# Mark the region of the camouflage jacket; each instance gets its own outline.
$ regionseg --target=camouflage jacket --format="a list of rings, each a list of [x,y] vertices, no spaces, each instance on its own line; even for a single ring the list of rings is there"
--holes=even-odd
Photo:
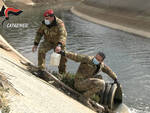
[[[34,45],[38,45],[43,35],[44,35],[44,38],[46,42],[49,42],[56,45],[61,44],[63,46],[67,45],[66,44],[67,33],[65,27],[64,22],[58,18],[57,17],[53,17],[55,18],[53,22],[49,25],[45,25],[44,20],[42,23],[40,27],[37,32],[34,42]]]
[[[68,58],[77,62],[81,62],[77,72],[76,74],[75,81],[78,80],[82,80],[87,78],[91,78],[95,76],[94,75],[101,71],[107,74],[114,80],[117,78],[116,74],[107,66],[103,63],[105,62],[101,63],[101,64],[99,68],[98,69],[97,71],[97,67],[94,63],[93,65],[93,61],[92,61],[94,57],[95,56],[90,56],[80,55],[75,53],[69,52],[66,51],[65,53],[67,58]]]

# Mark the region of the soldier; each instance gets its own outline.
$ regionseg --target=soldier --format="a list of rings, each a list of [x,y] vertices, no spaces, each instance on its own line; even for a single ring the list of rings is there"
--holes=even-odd
[[[38,76],[42,75],[43,71],[41,70],[45,69],[45,58],[46,54],[49,50],[54,49],[56,53],[57,52],[60,52],[61,50],[65,50],[66,44],[67,33],[65,27],[64,22],[60,19],[55,16],[53,11],[54,10],[50,9],[46,11],[45,10],[44,16],[44,20],[41,25],[37,32],[36,37],[35,35],[34,46],[32,48],[32,52],[34,52],[36,51],[42,37],[44,34],[44,40],[40,45],[38,52],[38,65],[39,71],[38,71],[40,75]],[[58,69],[59,67],[59,73],[61,73],[61,74],[66,72],[66,65],[67,59],[63,56],[62,55]]]
[[[101,71],[107,74],[117,83],[117,77],[116,75],[108,66],[104,64],[105,54],[101,52],[99,52],[95,55],[97,56],[91,56],[81,55],[74,53],[65,51],[60,51],[60,53],[62,56],[66,56],[68,58],[77,62],[81,62],[75,77],[75,82],[74,86],[78,91],[82,91],[84,92],[83,94],[84,98],[82,97],[79,98],[83,103],[89,107],[94,110],[92,106],[89,101],[89,98],[94,94],[104,89],[105,84],[104,80],[96,78],[94,78],[94,74],[95,75]]]

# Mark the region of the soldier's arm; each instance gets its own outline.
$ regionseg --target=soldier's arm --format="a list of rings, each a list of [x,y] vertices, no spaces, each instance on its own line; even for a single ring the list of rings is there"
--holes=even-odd
[[[58,28],[58,33],[59,37],[58,44],[59,44],[64,47],[66,44],[67,33],[65,27],[64,23],[62,22],[63,23],[59,23]]]
[[[117,75],[106,65],[104,64],[103,68],[102,69],[103,72],[110,76],[113,80],[117,79]]]
[[[43,24],[42,24],[36,33],[36,35],[34,41],[34,45],[37,46],[38,46],[39,43],[44,33],[43,26]]]
[[[90,57],[84,55],[80,55],[76,53],[68,52],[66,50],[65,55],[66,57],[77,62],[87,62],[87,63],[91,61]]]

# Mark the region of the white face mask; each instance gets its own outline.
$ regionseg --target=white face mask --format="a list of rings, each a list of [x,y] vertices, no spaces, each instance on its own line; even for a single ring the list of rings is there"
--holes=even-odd
[[[98,60],[95,58],[93,58],[93,63],[96,65],[100,64]]]
[[[49,20],[45,19],[45,23],[46,25],[50,25],[51,22]]]

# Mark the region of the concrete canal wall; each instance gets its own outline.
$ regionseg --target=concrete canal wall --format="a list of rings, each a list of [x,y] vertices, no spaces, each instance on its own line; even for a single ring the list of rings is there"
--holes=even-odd
[[[121,9],[139,12],[139,13],[144,14],[150,14],[150,1],[148,0],[85,0],[85,2],[83,3],[87,4],[92,5],[96,7],[103,7],[101,6],[105,7],[112,8],[117,8],[121,10]]]
[[[150,1],[146,0],[126,0],[128,1],[120,0],[85,0],[79,5],[77,5],[71,9],[72,12],[78,16],[87,20],[90,21],[115,29],[121,30],[127,32],[144,37],[150,38]]]

